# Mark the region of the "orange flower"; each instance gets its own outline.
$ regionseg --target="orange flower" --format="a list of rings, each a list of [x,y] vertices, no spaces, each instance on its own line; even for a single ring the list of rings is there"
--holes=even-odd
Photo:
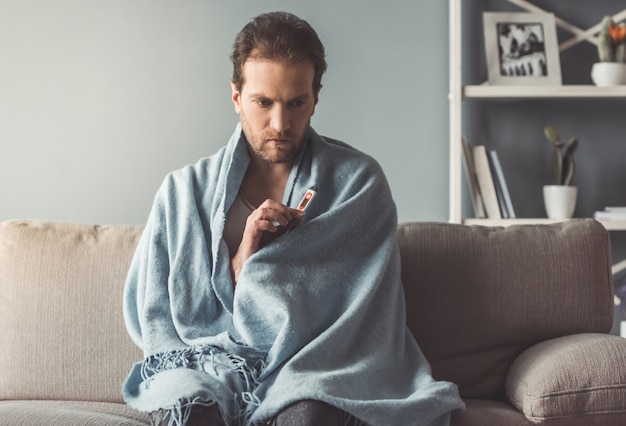
[[[619,25],[617,24],[610,26],[609,31],[611,38],[614,42],[620,42],[626,39],[626,25],[622,24]]]

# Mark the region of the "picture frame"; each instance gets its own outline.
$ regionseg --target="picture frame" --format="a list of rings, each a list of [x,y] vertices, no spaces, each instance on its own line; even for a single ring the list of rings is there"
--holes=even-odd
[[[483,18],[485,49],[489,83],[495,85],[562,85],[561,76],[560,57],[556,31],[555,16],[551,13],[537,13],[515,12],[510,13],[492,12],[483,12]]]

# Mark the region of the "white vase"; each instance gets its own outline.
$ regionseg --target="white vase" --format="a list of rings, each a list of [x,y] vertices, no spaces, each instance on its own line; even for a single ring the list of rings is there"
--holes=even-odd
[[[626,64],[613,62],[601,62],[593,64],[591,71],[591,77],[593,82],[598,86],[609,86],[622,85],[626,84]]]
[[[572,218],[576,204],[577,194],[577,188],[573,186],[561,185],[545,185],[543,189],[544,204],[548,218],[553,219],[567,219]]]

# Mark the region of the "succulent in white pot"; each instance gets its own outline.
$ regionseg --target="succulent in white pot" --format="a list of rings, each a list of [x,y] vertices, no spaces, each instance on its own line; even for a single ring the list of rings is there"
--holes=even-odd
[[[575,137],[570,138],[567,143],[563,142],[557,129],[551,125],[544,128],[544,133],[547,139],[553,144],[552,159],[552,184],[543,186],[544,203],[548,217],[552,219],[567,219],[572,217],[575,209],[577,194],[577,188],[571,185],[575,170],[575,162],[574,153],[578,146],[578,139]]]
[[[559,133],[555,127],[549,125],[544,128],[544,133],[547,139],[553,144],[552,159],[552,173],[554,185],[570,185],[574,176],[575,168],[575,164],[574,153],[578,146],[578,139],[572,136],[567,143],[563,142]]]
[[[598,86],[604,86],[621,85],[626,84],[626,22],[614,23],[612,16],[605,16],[602,21],[600,32],[597,37],[597,41],[599,62],[593,64],[591,74],[593,82]]]

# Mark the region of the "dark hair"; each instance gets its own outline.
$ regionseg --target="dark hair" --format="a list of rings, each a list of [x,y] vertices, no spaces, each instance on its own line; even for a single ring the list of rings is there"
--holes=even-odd
[[[232,82],[240,92],[243,85],[243,66],[254,50],[258,51],[258,58],[295,63],[310,61],[314,67],[314,75],[313,88],[316,92],[321,86],[321,78],[327,67],[325,59],[325,49],[316,32],[306,21],[290,13],[284,12],[270,12],[258,16],[250,21],[236,36],[231,57],[233,64],[233,71]]]

